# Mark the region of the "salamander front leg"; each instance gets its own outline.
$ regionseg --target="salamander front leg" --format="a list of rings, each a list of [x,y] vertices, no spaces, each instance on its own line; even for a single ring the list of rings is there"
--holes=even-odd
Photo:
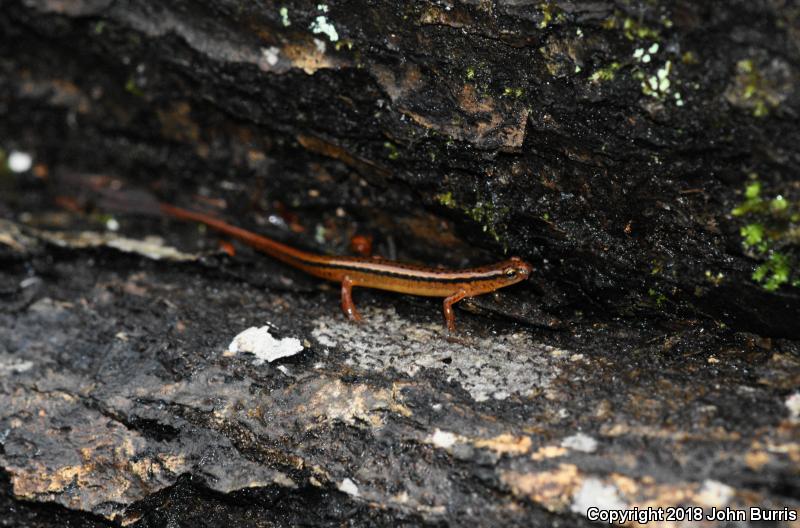
[[[349,319],[358,322],[362,320],[361,316],[356,309],[352,299],[352,293],[353,281],[347,276],[345,276],[342,281],[341,288],[341,304],[343,311]]]
[[[455,320],[452,305],[468,296],[464,290],[459,290],[459,291],[444,299],[443,306],[443,310],[446,323],[449,332],[455,332]]]

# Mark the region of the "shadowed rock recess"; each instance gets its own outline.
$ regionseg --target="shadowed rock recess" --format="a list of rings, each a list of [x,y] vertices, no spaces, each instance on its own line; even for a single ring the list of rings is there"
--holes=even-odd
[[[427,1],[397,2],[5,0],[0,11],[0,526],[492,526],[589,526],[591,508],[765,508],[783,515],[800,507],[800,116],[800,8],[790,2]],[[196,226],[149,216],[135,204],[103,200],[118,190],[139,192],[220,216],[238,225],[320,253],[348,254],[352,235],[372,236],[376,253],[393,259],[452,267],[477,266],[518,254],[536,268],[530,281],[458,305],[456,335],[443,331],[440,301],[355,289],[364,324],[349,324],[339,309],[338,286],[321,282]],[[651,526],[697,526],[686,515]]]

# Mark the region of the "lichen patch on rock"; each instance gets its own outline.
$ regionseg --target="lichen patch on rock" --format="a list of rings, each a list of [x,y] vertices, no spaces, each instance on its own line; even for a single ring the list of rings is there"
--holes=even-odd
[[[437,370],[450,381],[458,382],[476,401],[503,400],[513,394],[524,396],[535,390],[546,388],[552,379],[560,373],[561,366],[570,355],[561,350],[535,341],[524,330],[489,336],[458,335],[450,339],[440,323],[421,323],[404,320],[392,309],[370,309],[365,312],[366,325],[354,325],[337,316],[322,316],[316,320],[312,335],[324,347],[338,347],[349,355],[348,362],[356,367],[381,372],[391,368],[413,377],[423,369]]]

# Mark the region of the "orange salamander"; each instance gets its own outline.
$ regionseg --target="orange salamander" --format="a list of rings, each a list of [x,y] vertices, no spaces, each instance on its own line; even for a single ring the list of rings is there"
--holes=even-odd
[[[532,271],[532,266],[520,258],[514,257],[488,266],[455,270],[442,269],[410,264],[405,264],[378,257],[325,256],[303,251],[226,223],[212,216],[161,203],[160,208],[163,213],[179,219],[197,222],[249,245],[280,261],[314,276],[341,284],[341,303],[343,311],[351,320],[360,321],[361,317],[352,301],[352,288],[357,287],[371,288],[421,296],[444,297],[443,310],[448,330],[455,331],[455,321],[452,305],[463,299],[495,291],[527,279]]]

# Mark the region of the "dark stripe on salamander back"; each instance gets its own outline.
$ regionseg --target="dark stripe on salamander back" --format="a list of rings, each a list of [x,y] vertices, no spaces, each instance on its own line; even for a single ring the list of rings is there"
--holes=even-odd
[[[479,275],[472,277],[451,278],[439,277],[434,276],[430,277],[421,276],[414,273],[415,269],[410,267],[408,273],[380,270],[355,266],[349,266],[345,264],[322,263],[317,261],[304,260],[293,256],[291,258],[300,265],[304,266],[329,269],[352,271],[358,273],[398,278],[422,282],[431,282],[451,284],[470,282],[476,282],[496,279],[503,276],[503,272],[498,270],[487,271],[487,275]]]

